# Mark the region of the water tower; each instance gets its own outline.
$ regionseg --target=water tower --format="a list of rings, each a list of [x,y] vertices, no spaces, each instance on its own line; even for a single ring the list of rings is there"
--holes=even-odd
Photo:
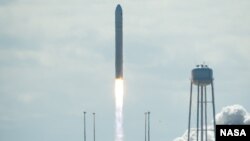
[[[188,141],[191,141],[191,133],[197,137],[192,136],[192,139],[198,141],[207,141],[208,139],[208,132],[213,132],[214,138],[215,136],[215,127],[216,123],[215,118],[215,108],[214,95],[213,74],[213,70],[206,65],[202,64],[203,65],[198,65],[192,70],[191,75],[190,98],[189,109],[188,130]],[[211,115],[212,113],[213,129],[209,128],[208,130],[208,115]],[[192,120],[196,122],[196,127],[192,128],[192,132],[191,129],[192,113],[196,113],[192,116],[194,116],[194,119],[196,115],[196,119]],[[197,86],[197,91],[193,99],[193,86]],[[196,102],[192,104],[192,101],[195,97],[196,96]],[[209,114],[208,109],[209,108],[211,112],[211,114]],[[193,106],[191,105],[195,105],[196,103],[196,107],[192,108]],[[208,88],[210,87],[211,89]]]

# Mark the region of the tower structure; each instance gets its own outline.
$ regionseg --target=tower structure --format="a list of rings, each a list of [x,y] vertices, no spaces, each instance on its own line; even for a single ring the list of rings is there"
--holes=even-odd
[[[215,136],[215,127],[216,123],[215,118],[215,103],[213,79],[213,70],[206,65],[201,64],[203,65],[198,65],[192,70],[191,75],[190,96],[189,108],[188,127],[188,141],[194,141],[192,140],[199,141],[208,141],[208,132],[213,132],[214,138]],[[191,129],[192,113],[195,112],[191,110],[195,110],[192,105],[196,105],[196,123],[196,127],[192,128],[192,132]],[[196,98],[197,96],[196,103],[193,103],[192,104],[193,98],[193,86],[197,86]],[[208,128],[208,115],[210,115],[212,114],[213,126],[213,128]],[[208,106],[212,107],[210,108],[212,112],[211,114],[209,114],[208,110]],[[210,85],[211,90],[207,89]],[[197,135],[191,137],[191,132],[192,134],[193,135]]]

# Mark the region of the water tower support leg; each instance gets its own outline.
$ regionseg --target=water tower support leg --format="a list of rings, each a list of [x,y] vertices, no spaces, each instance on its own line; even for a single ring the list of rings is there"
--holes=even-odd
[[[201,141],[203,141],[203,86],[201,86],[201,98],[200,102],[201,106],[201,128],[200,126],[201,134]]]
[[[215,141],[216,141],[215,135],[216,137],[216,125],[215,112],[215,102],[214,91],[213,80],[211,83],[212,93],[212,97],[213,111],[213,117],[214,131],[214,135]]]
[[[205,98],[205,134],[206,132],[205,137],[205,141],[207,141],[207,134],[208,136],[207,131],[207,95],[206,86],[204,87],[205,89],[204,93],[205,92],[204,94]]]
[[[198,141],[199,139],[199,106],[200,98],[199,97],[200,93],[199,95],[200,91],[199,89],[200,85],[198,83],[197,90],[197,125],[196,129],[197,127],[196,131],[196,135],[197,139],[196,140]]]
[[[189,108],[189,112],[188,125],[188,141],[190,141],[190,129],[191,119],[191,115],[192,101],[192,83],[191,81],[190,90],[190,95]]]

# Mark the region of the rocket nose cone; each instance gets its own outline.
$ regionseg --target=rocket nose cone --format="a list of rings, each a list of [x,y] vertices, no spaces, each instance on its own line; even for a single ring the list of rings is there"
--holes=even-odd
[[[116,8],[116,12],[117,12],[121,13],[122,11],[121,5],[119,3]]]

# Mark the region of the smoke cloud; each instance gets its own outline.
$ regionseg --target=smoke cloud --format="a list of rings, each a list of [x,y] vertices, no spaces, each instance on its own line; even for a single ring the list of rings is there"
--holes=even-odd
[[[216,123],[219,124],[233,125],[236,124],[250,124],[250,115],[244,107],[240,105],[234,105],[230,106],[227,106],[223,108],[222,108],[221,112],[216,115]]]
[[[216,124],[232,125],[237,124],[250,124],[250,113],[242,106],[237,104],[235,105],[227,106],[222,108],[222,110],[218,113],[216,115]],[[181,137],[177,137],[174,141],[187,141],[187,129],[186,131]],[[191,132],[190,141],[195,141],[196,139],[196,132],[195,128],[192,128],[190,134]],[[214,136],[212,132],[208,132],[208,141],[214,141]],[[211,128],[211,126],[207,127],[210,128]]]
[[[192,128],[190,134],[190,141],[197,141],[196,138],[196,129],[194,128]],[[183,136],[179,137],[173,140],[176,141],[187,141],[188,134],[187,131],[186,131]],[[213,140],[214,136],[212,132],[208,132],[208,136],[207,137],[208,141],[214,141],[214,138]]]

